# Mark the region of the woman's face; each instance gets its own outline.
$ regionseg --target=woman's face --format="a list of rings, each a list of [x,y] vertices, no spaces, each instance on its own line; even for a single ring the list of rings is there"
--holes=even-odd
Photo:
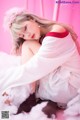
[[[40,37],[40,27],[39,26],[35,21],[31,20],[32,21],[27,21],[22,24],[24,26],[20,31],[18,34],[20,35],[18,36],[26,40],[39,39]]]

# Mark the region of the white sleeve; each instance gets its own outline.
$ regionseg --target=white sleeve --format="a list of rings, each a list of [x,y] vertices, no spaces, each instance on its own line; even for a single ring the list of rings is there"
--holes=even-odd
[[[8,88],[11,87],[18,86],[24,84],[28,84],[35,81],[40,79],[48,74],[63,64],[68,61],[69,58],[73,55],[75,46],[74,45],[72,41],[72,40],[60,38],[60,40],[58,37],[58,39],[54,37],[48,37],[50,36],[46,37],[45,37],[42,45],[37,54],[32,57],[30,61],[23,65],[16,67],[13,68],[13,67],[9,69],[6,70],[8,71],[1,71],[0,74],[0,87],[1,91],[3,91]]]

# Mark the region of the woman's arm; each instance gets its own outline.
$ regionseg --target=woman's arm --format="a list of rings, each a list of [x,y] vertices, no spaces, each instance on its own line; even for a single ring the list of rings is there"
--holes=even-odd
[[[70,59],[73,54],[75,50],[75,46],[74,43],[70,37],[68,38],[63,38],[59,39],[55,37],[53,37],[47,36],[49,37],[45,37],[43,41],[42,45],[37,53],[26,63],[25,64],[18,67],[11,68],[6,71],[2,71],[0,74],[1,81],[0,82],[0,86],[1,86],[0,90],[2,91],[6,89],[7,88],[21,85],[26,84],[28,84],[40,79],[48,74],[60,66],[65,63]]]

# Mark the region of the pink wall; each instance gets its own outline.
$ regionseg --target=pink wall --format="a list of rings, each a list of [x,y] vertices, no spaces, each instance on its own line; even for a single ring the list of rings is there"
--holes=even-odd
[[[16,6],[20,7],[24,7],[30,12],[40,16],[43,17],[50,19],[52,19],[53,13],[53,4],[54,0],[13,0],[15,1],[9,0],[2,0],[0,3],[0,16],[1,14],[0,22],[1,26],[0,24],[0,51],[4,51],[8,53],[10,52],[11,46],[11,37],[9,33],[10,32],[5,31],[7,32],[4,31],[3,26],[2,28],[4,14],[6,11],[7,10],[13,7],[18,7]]]
[[[56,3],[56,1],[63,1],[61,0],[13,0],[15,1],[9,0],[2,0],[0,3],[0,16],[1,14],[0,21],[0,51],[4,51],[9,53],[11,48],[11,37],[9,33],[10,32],[5,31],[7,32],[4,31],[2,26],[4,14],[9,8],[15,7],[19,6],[17,7],[24,7],[30,12],[45,18],[56,20],[60,22],[66,23],[72,26],[76,33],[77,33],[79,42],[80,42],[80,32],[79,28],[80,24],[80,14],[79,16],[80,8],[80,4],[76,3],[72,4],[68,3],[68,4],[61,3],[61,4]],[[73,1],[71,0],[64,0],[67,1]],[[72,0],[74,1],[76,0]]]
[[[11,48],[11,37],[9,33],[10,32],[4,31],[3,26],[3,20],[4,14],[6,11],[7,10],[13,7],[25,7],[26,9],[26,0],[1,0],[0,3],[0,51],[4,51],[9,53]]]
[[[76,0],[73,0],[74,3],[59,3],[61,4],[55,3],[59,5],[58,16],[57,21],[61,22],[66,23],[71,26],[72,26],[76,33],[77,33],[78,37],[79,44],[80,42],[80,3],[76,3],[75,4]],[[73,1],[71,0],[64,0],[67,1]],[[78,2],[80,1],[78,0],[76,1]],[[62,0],[58,0],[60,1]]]
[[[27,2],[27,6],[26,7],[28,11],[37,15],[48,19],[52,19],[53,13],[54,0],[26,0]]]

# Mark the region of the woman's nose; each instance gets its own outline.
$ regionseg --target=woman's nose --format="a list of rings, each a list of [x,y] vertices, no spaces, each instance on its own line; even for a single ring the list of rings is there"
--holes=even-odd
[[[27,35],[29,37],[32,35],[28,32]]]

